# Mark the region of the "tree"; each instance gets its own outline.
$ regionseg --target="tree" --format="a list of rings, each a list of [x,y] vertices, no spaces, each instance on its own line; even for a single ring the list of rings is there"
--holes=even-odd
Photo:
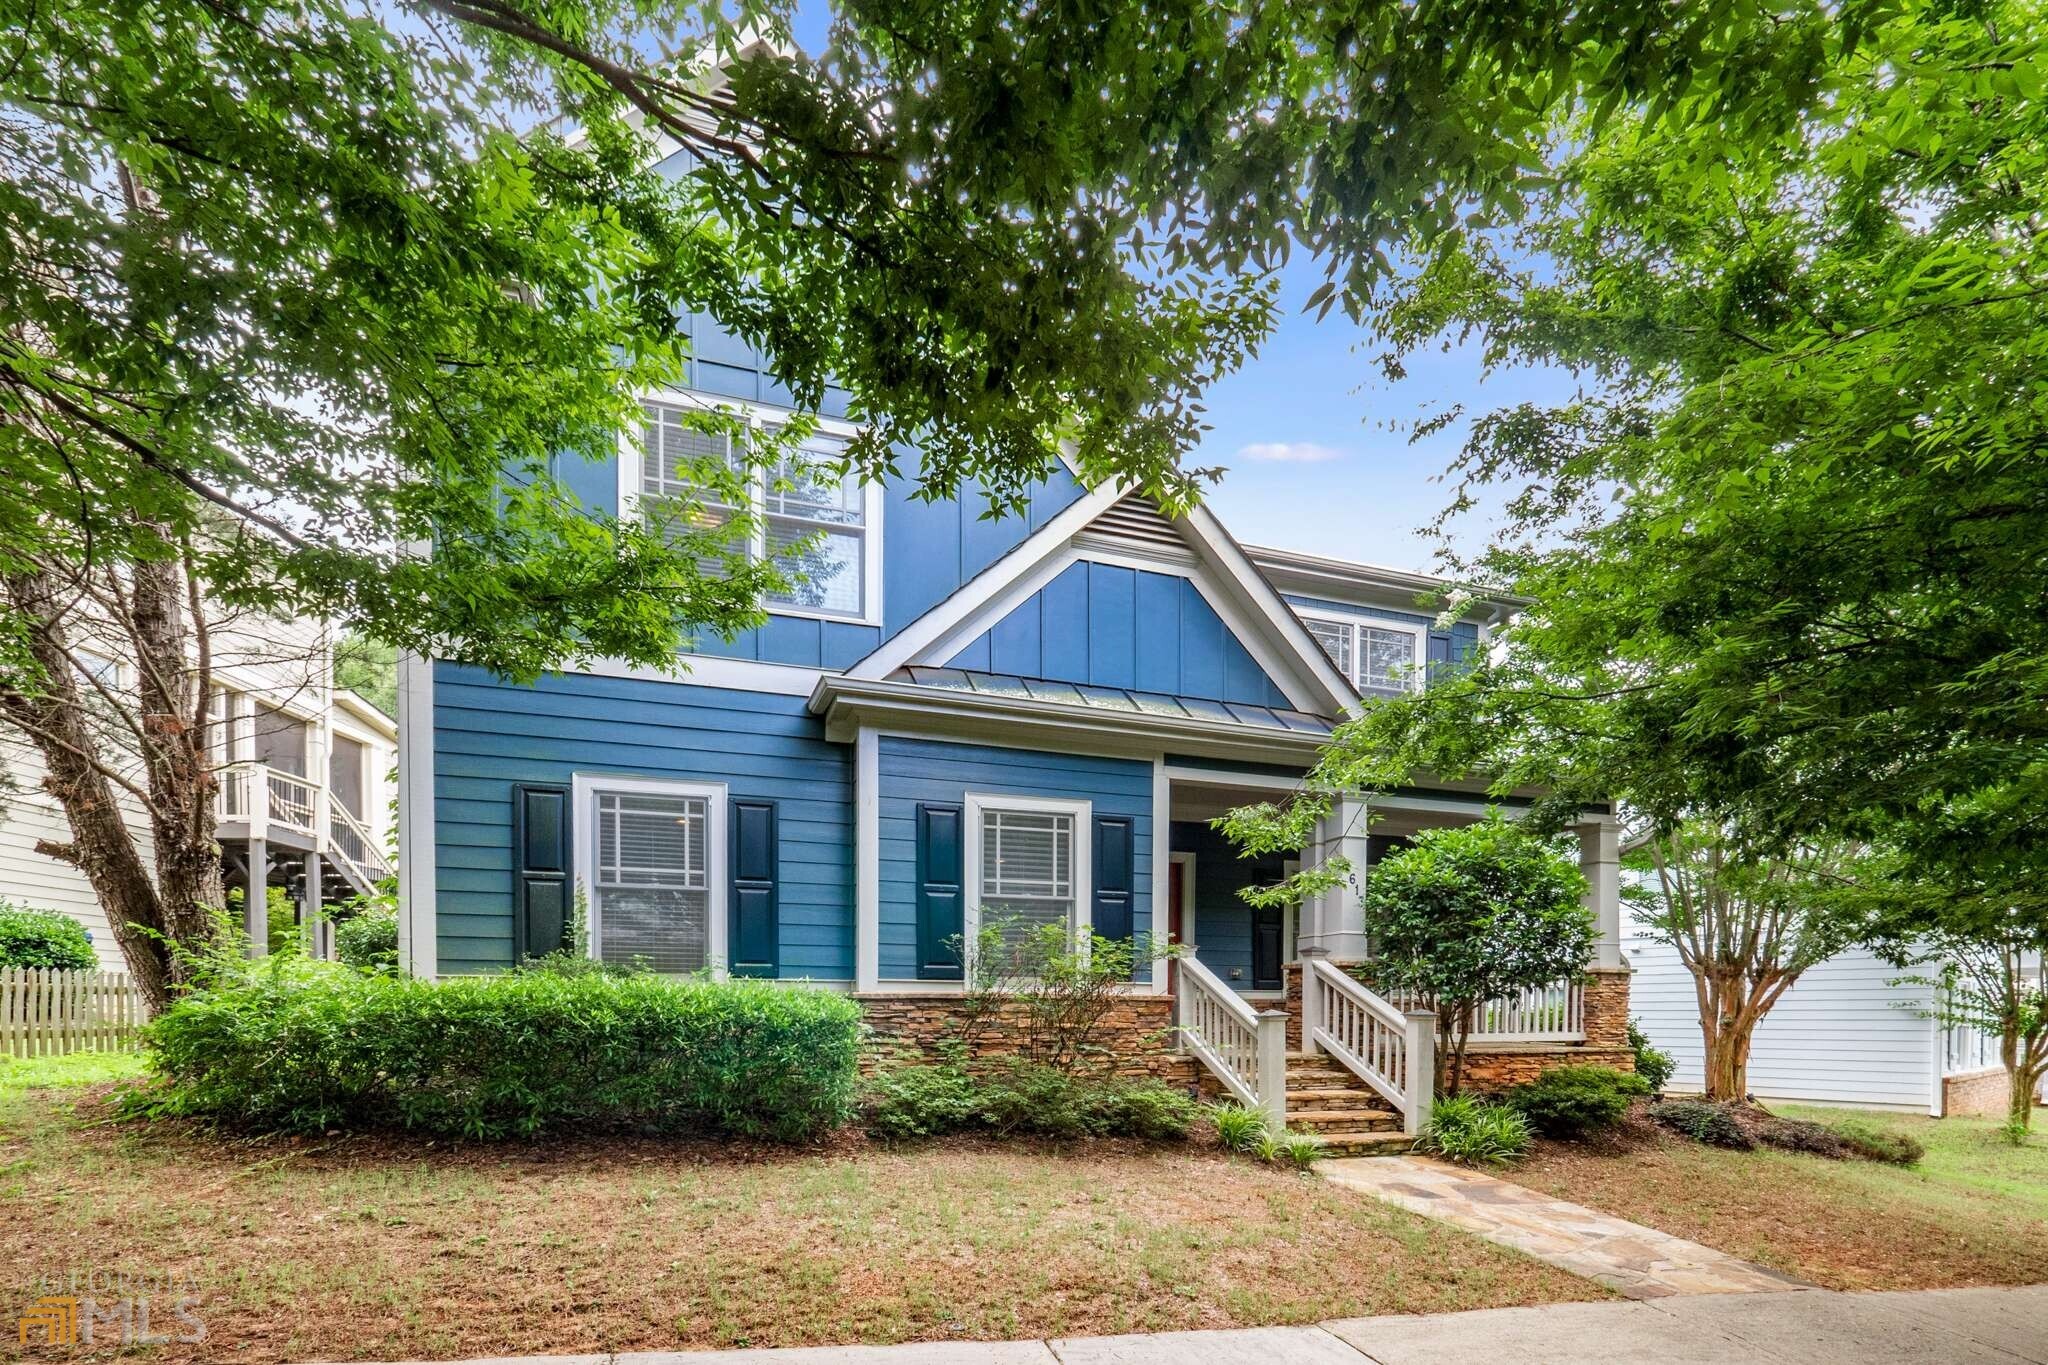
[[[395,717],[397,709],[396,651],[391,646],[359,637],[345,636],[335,642],[333,656],[333,682],[336,687],[352,690],[386,715]]]
[[[1172,504],[1197,496],[1205,474],[1178,461],[1199,431],[1201,387],[1236,364],[1272,323],[1265,270],[1296,242],[1326,255],[1349,307],[1386,276],[1395,226],[1427,236],[1502,217],[1537,178],[1525,142],[1549,110],[1584,104],[1742,131],[1773,128],[1863,36],[1861,8],[1719,0],[1696,6],[1215,6],[1168,0],[1104,11],[1015,5],[848,5],[817,59],[784,54],[790,6],[432,0],[394,10],[342,0],[172,0],[148,6],[0,0],[13,47],[0,75],[0,319],[0,582],[0,712],[39,746],[75,833],[67,848],[126,927],[123,945],[205,939],[219,887],[201,709],[210,687],[199,603],[323,618],[382,645],[462,657],[516,678],[602,656],[673,668],[681,636],[747,628],[786,567],[743,554],[748,519],[711,512],[803,435],[802,426],[685,470],[698,493],[632,518],[577,504],[563,465],[635,436],[639,392],[675,381],[687,351],[678,319],[701,314],[764,350],[800,409],[842,385],[862,428],[843,464],[865,478],[896,470],[911,447],[925,496],[978,488],[991,513],[1014,508],[1066,452],[1090,483],[1125,478]],[[140,675],[134,777],[88,740],[68,648],[105,604],[78,601],[86,569],[117,576]],[[142,803],[151,852],[119,814],[121,792]],[[737,418],[706,410],[706,435],[739,439]],[[176,980],[176,962],[130,960],[141,978]]]
[[[1706,1094],[1711,1100],[1740,1101],[1748,1097],[1747,1066],[1756,1027],[1805,971],[1856,942],[1864,926],[1864,911],[1844,853],[1806,850],[1789,857],[1760,856],[1728,838],[1723,830],[1697,822],[1652,834],[1644,845],[1655,876],[1655,891],[1638,888],[1631,894],[1640,923],[1654,936],[1672,945],[1694,981],[1704,1049]]]
[[[1579,975],[1592,957],[1598,930],[1593,915],[1581,902],[1587,888],[1574,858],[1555,843],[1495,816],[1470,826],[1423,831],[1409,847],[1378,862],[1366,884],[1366,925],[1374,947],[1372,970],[1376,989],[1411,998],[1437,1015],[1439,1036],[1437,1088],[1446,1094],[1460,1090],[1469,1035],[1479,1008],[1490,1000]]]

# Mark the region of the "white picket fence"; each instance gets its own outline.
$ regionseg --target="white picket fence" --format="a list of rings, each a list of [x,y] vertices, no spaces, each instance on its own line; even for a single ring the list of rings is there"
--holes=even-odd
[[[0,1054],[23,1058],[93,1051],[127,1050],[137,1045],[137,1030],[148,1018],[141,993],[125,973],[10,967],[0,969]]]

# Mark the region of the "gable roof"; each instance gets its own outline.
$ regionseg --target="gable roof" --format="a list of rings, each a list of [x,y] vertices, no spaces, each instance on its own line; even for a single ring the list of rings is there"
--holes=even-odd
[[[1268,580],[1207,508],[1197,506],[1181,517],[1167,517],[1156,505],[1127,487],[1103,486],[1088,493],[961,588],[846,671],[848,679],[880,681],[909,666],[942,667],[1074,563],[1082,559],[1172,571],[1190,579],[1267,674],[1290,710],[1326,717],[1340,717],[1357,702],[1357,693],[1324,653]]]

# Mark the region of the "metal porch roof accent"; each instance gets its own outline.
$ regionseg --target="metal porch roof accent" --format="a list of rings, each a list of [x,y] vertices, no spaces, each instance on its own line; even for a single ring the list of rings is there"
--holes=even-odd
[[[1295,710],[1090,685],[1034,679],[946,667],[910,665],[891,673],[888,680],[993,697],[1079,706],[1101,711],[1120,711],[1236,726],[1252,726],[1312,735],[1327,735],[1334,727],[1334,721]]]

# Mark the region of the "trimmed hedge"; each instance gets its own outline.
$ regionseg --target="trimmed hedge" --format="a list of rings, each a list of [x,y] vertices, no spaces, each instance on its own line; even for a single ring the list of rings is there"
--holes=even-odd
[[[32,909],[0,900],[0,967],[43,968],[70,970],[92,970],[98,965],[89,934],[76,921],[57,913]]]
[[[858,1005],[840,994],[763,982],[674,981],[651,975],[523,973],[432,982],[301,963],[297,968],[262,971],[180,1000],[148,1027],[146,1038],[162,1083],[136,1097],[133,1107],[151,1115],[194,1117],[237,1129],[290,1133],[384,1128],[480,1140],[590,1130],[804,1139],[844,1123],[852,1114],[861,1026]]]

